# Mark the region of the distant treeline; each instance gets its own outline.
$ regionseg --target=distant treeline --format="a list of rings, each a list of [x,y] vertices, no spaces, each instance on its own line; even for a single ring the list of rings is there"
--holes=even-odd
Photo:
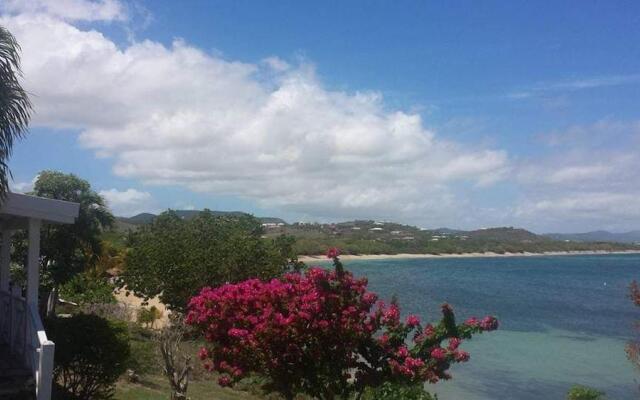
[[[283,220],[275,218],[254,218],[246,214],[237,212],[231,213],[207,211],[211,216],[233,218],[253,218],[257,226],[262,225],[262,238],[271,239],[284,235],[295,239],[294,252],[300,255],[315,255],[325,253],[328,248],[337,247],[345,254],[455,254],[481,252],[509,253],[563,251],[609,251],[640,250],[640,245],[629,243],[595,242],[564,240],[557,240],[548,236],[538,235],[523,229],[508,227],[493,228],[468,231],[446,229],[426,230],[412,226],[389,222],[366,220],[353,221],[334,224],[286,224]],[[105,239],[123,246],[126,232],[138,230],[142,226],[149,224],[155,220],[156,216],[152,214],[143,214],[129,219],[118,218],[115,231],[105,233]],[[199,211],[188,210],[171,212],[182,219],[189,220],[199,215]]]

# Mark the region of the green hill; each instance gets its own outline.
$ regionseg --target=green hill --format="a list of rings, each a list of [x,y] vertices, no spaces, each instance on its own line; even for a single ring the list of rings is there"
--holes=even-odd
[[[150,213],[141,213],[131,217],[117,217],[117,222],[124,224],[121,226],[125,227],[128,225],[142,225],[150,223],[154,220],[157,215]],[[191,219],[203,210],[172,210],[179,216],[184,219]],[[248,213],[236,211],[213,211],[209,210],[213,215],[220,216],[236,216],[249,215]],[[256,217],[263,223],[281,223],[286,224],[286,222],[280,218],[268,217]]]

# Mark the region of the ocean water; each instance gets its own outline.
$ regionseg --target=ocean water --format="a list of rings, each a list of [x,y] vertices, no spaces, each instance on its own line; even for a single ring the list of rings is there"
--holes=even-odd
[[[473,316],[496,315],[502,324],[499,331],[476,336],[472,341],[465,342],[463,348],[472,354],[469,363],[455,365],[451,370],[454,379],[426,387],[428,391],[437,393],[441,400],[539,400],[564,399],[567,391],[574,384],[587,385],[606,392],[608,399],[636,399],[640,397],[640,372],[631,365],[624,352],[625,342],[634,337],[635,320],[640,320],[640,308],[634,307],[628,297],[628,284],[635,279],[640,280],[640,255],[599,255],[595,256],[553,256],[498,258],[402,259],[345,261],[346,269],[369,278],[369,288],[385,300],[397,295],[403,314],[412,313],[420,315],[423,321],[438,320],[439,305],[445,302],[451,304],[460,320]]]

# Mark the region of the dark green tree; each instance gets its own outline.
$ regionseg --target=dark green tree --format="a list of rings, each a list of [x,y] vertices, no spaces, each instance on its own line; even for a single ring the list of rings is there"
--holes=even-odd
[[[179,217],[175,212],[169,211],[158,216],[151,224],[143,226],[129,237],[129,249],[126,259],[121,285],[138,295],[147,299],[159,295],[162,302],[174,310],[183,310],[191,297],[196,295],[203,286],[216,286],[229,282],[235,282],[254,277],[268,279],[279,275],[286,270],[299,267],[293,251],[293,241],[282,237],[271,240],[263,238],[260,221],[250,216],[217,216],[206,210],[193,218],[186,220]]]
[[[8,159],[11,154],[14,141],[26,135],[31,109],[31,104],[25,91],[20,84],[19,79],[21,74],[20,67],[20,47],[11,33],[0,25],[0,199],[4,198],[8,191],[8,181],[11,174],[8,165]]]
[[[95,400],[112,398],[117,380],[125,371],[131,354],[130,341],[127,324],[121,321],[111,321],[95,315],[85,314],[77,314],[69,318],[53,318],[45,320],[47,335],[55,341],[56,347],[54,366],[54,399]]]
[[[110,227],[115,219],[106,206],[104,199],[92,189],[89,183],[75,175],[54,171],[42,171],[38,176],[32,194],[37,196],[80,203],[79,215],[74,224],[63,225],[51,224],[43,226],[41,236],[41,258],[43,293],[51,293],[48,303],[47,314],[51,314],[55,306],[58,287],[70,281],[76,274],[88,270],[95,264],[102,249],[101,234],[104,229]],[[25,265],[26,257],[26,242],[24,232],[16,235],[14,244],[16,261]]]

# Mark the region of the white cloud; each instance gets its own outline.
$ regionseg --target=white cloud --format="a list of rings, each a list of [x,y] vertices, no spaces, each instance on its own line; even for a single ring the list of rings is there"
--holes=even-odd
[[[71,21],[119,20],[127,17],[121,3],[74,1],[79,6],[57,11],[55,2],[10,3],[0,22],[14,33],[23,47],[24,85],[34,96],[34,125],[79,130],[81,143],[101,157],[111,157],[115,175],[157,185],[178,185],[196,192],[235,196],[254,201],[261,207],[281,209],[314,219],[366,217],[403,220],[426,226],[449,224],[465,227],[496,224],[521,225],[539,230],[560,226],[565,230],[582,229],[590,220],[593,227],[634,228],[640,223],[636,202],[640,180],[640,121],[601,120],[589,125],[577,125],[538,136],[547,147],[543,154],[513,163],[505,151],[481,146],[470,147],[444,138],[427,128],[418,113],[390,110],[379,93],[327,90],[309,63],[293,64],[274,56],[252,63],[231,61],[178,40],[168,46],[149,40],[118,45],[97,30],[77,28]],[[101,192],[119,216],[157,209],[150,194],[133,189],[122,191],[112,189]],[[536,93],[636,83],[636,75],[567,82],[533,88]],[[514,203],[476,205],[474,195],[501,181],[507,181],[517,198]],[[118,11],[111,11],[109,4],[118,4]]]
[[[27,193],[33,191],[34,187],[35,184],[38,178],[37,174],[31,181],[27,181],[11,182],[10,184],[10,188],[12,192],[21,193]]]
[[[640,225],[640,209],[638,205],[640,182],[640,121],[619,121],[603,120],[587,125],[572,126],[563,131],[556,131],[540,136],[548,145],[546,155],[523,161],[517,168],[517,180],[521,190],[521,199],[514,216],[530,226],[546,227],[552,226],[565,231],[578,229],[582,226],[622,230],[635,229]]]
[[[11,14],[28,14],[32,15],[43,14],[62,19],[72,21],[121,21],[127,18],[125,6],[117,0],[4,0],[0,6],[0,11]]]
[[[150,193],[141,191],[131,188],[122,191],[112,188],[113,189],[103,190],[98,193],[104,198],[114,214],[120,216],[129,216],[144,212],[152,212],[152,197]]]
[[[616,75],[592,77],[580,79],[551,82],[543,82],[525,89],[513,92],[507,95],[508,98],[517,100],[546,95],[550,93],[565,92],[572,92],[589,89],[626,85],[634,85],[640,83],[640,74],[631,74],[627,75]]]
[[[175,41],[170,47],[148,40],[120,47],[98,31],[81,29],[53,16],[28,14],[1,18],[0,22],[14,33],[23,47],[25,85],[34,95],[35,112],[34,124],[51,127],[80,129],[80,142],[101,156],[112,156],[115,174],[153,184],[177,184],[198,192],[238,196],[256,201],[260,206],[284,208],[319,217],[387,216],[396,217],[456,214],[461,200],[453,195],[452,186],[459,185],[480,188],[503,179],[508,171],[508,157],[504,151],[484,148],[471,148],[441,138],[426,128],[418,114],[388,110],[379,94],[370,92],[352,93],[326,90],[309,64],[291,65],[275,57],[254,64],[230,61],[202,51],[182,41]]]

